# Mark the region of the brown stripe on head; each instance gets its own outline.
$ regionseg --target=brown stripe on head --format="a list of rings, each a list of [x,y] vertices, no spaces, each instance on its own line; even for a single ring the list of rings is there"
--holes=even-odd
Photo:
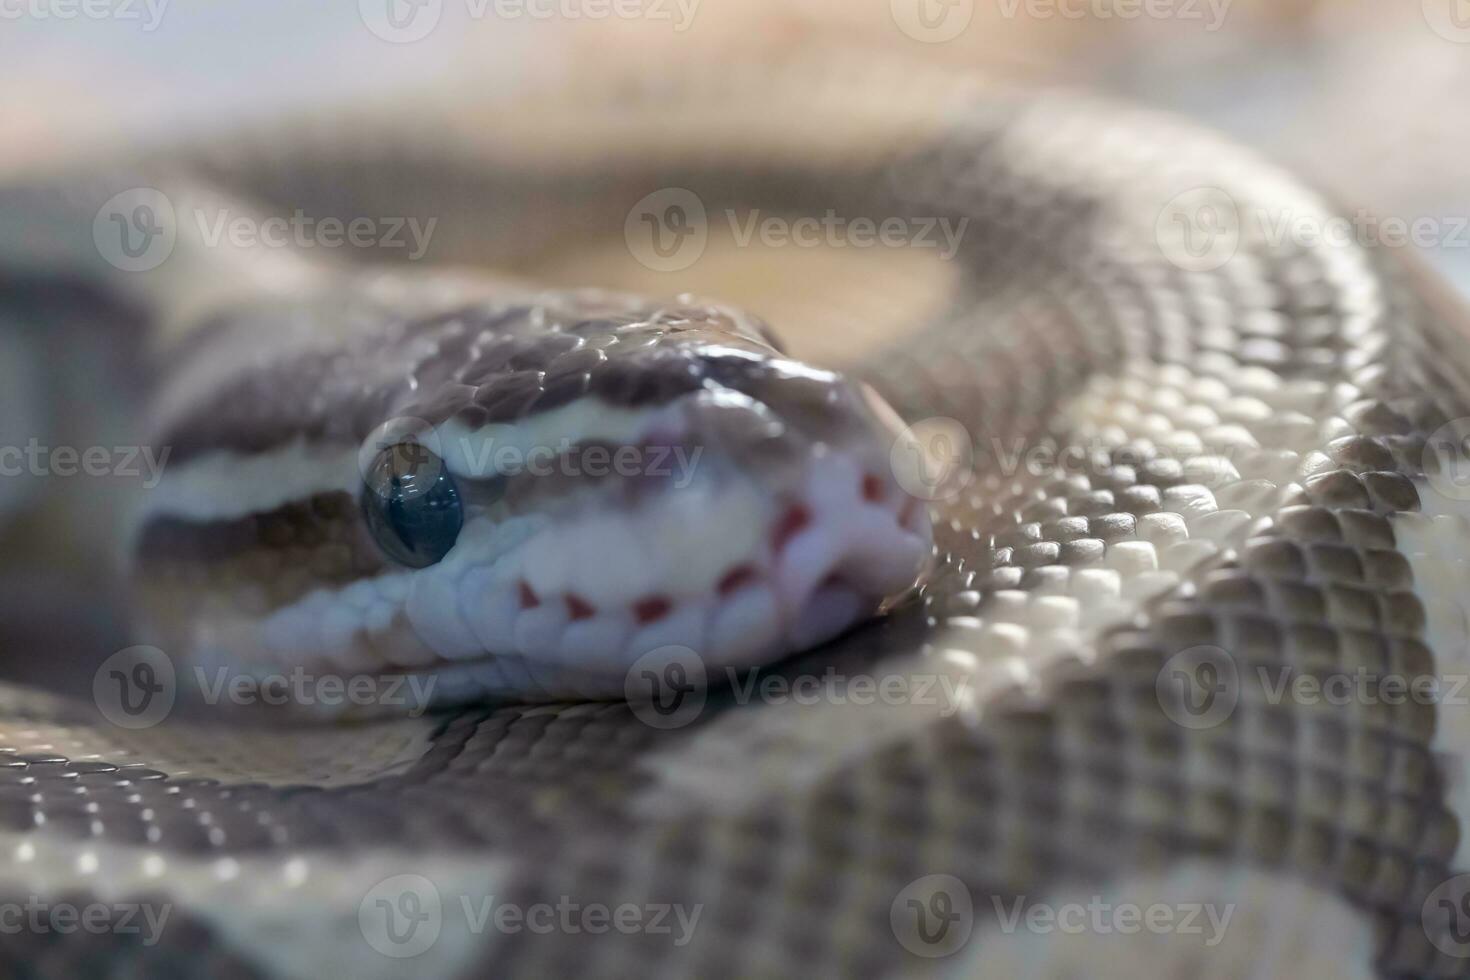
[[[381,571],[387,563],[364,530],[356,497],[344,492],[324,493],[265,512],[226,520],[196,521],[166,516],[153,517],[143,528],[134,554],[141,588],[149,615],[171,620],[192,616],[201,604],[226,604],[256,615],[290,604],[317,587],[338,588]]]
[[[171,447],[175,465],[214,449],[256,454],[297,440],[357,445],[389,419],[408,416],[435,425],[457,416],[474,428],[490,422],[513,422],[593,393],[617,408],[661,404],[698,386],[701,379],[679,371],[691,346],[714,343],[771,354],[766,328],[747,315],[718,306],[685,302],[666,303],[591,291],[517,295],[502,301],[444,306],[417,301],[404,307],[365,303],[349,289],[336,316],[356,324],[340,342],[303,349],[286,344],[279,356],[239,363],[207,390],[173,402],[158,439]],[[259,311],[241,310],[237,318],[254,324]],[[214,333],[229,336],[227,324]]]

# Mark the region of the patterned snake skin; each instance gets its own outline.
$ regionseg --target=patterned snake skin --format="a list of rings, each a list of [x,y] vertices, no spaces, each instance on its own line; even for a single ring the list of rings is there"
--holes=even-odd
[[[1463,315],[1398,253],[1271,234],[1280,219],[1326,225],[1333,205],[1249,154],[1183,124],[1071,94],[1017,93],[907,65],[898,69],[810,55],[797,64],[661,65],[611,82],[595,72],[480,98],[472,112],[349,113],[151,151],[139,166],[174,166],[285,212],[441,216],[430,258],[672,293],[733,252],[717,236],[725,211],[968,220],[955,254],[880,249],[815,303],[793,306],[789,293],[824,287],[791,249],[727,282],[724,297],[765,313],[790,346],[869,381],[910,422],[969,439],[964,462],[934,494],[936,569],[917,594],[882,620],[765,672],[757,688],[714,691],[670,725],[626,702],[480,707],[338,727],[239,724],[181,713],[136,731],[108,723],[87,702],[18,682],[0,689],[0,900],[168,909],[156,937],[113,930],[0,929],[0,961],[7,976],[1031,976],[1470,976],[1466,907],[1464,695],[1469,526],[1452,465],[1470,395]],[[695,194],[712,229],[704,258],[686,271],[614,273],[584,243],[622,239],[630,208],[667,187]],[[1189,930],[1016,928],[1011,912],[1128,903],[1232,912],[1217,944]],[[575,917],[533,930],[534,908],[628,910],[628,927]],[[1438,680],[1431,697],[1392,698],[1389,687]],[[64,308],[56,290],[9,284]]]

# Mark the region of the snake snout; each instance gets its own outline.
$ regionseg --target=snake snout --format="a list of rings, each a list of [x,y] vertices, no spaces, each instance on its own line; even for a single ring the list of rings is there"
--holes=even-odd
[[[600,506],[581,519],[559,520],[530,562],[522,596],[564,605],[570,623],[596,620],[605,608],[632,622],[621,658],[631,660],[662,645],[687,645],[710,664],[734,667],[757,665],[823,642],[873,614],[886,600],[912,587],[931,554],[931,530],[926,507],[903,490],[889,465],[892,435],[864,398],[840,376],[782,360],[716,354],[712,373],[727,382],[682,397],[665,408],[655,428],[673,436],[671,457],[688,465],[679,476],[627,494],[620,508]],[[588,656],[593,652],[563,639],[561,655]],[[606,640],[607,630],[587,629],[587,645]]]
[[[525,482],[514,501],[523,519],[536,520],[535,531],[511,551],[476,557],[481,532],[472,520],[443,574],[455,576],[459,611],[482,651],[514,654],[552,669],[599,672],[613,685],[643,655],[667,646],[688,647],[713,671],[760,665],[823,642],[876,612],[887,599],[912,587],[932,552],[929,516],[922,503],[904,492],[888,465],[891,437],[855,391],[838,376],[786,364],[777,379],[768,365],[758,365],[758,385],[713,386],[678,397],[653,413],[635,437],[601,447],[609,458],[642,462],[647,469],[593,479]],[[453,570],[464,562],[478,567],[466,576]],[[487,521],[484,541],[494,537]]]

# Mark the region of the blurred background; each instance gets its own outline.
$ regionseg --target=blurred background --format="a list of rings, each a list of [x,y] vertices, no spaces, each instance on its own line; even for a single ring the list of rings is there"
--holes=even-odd
[[[660,0],[628,5],[617,0],[362,0],[181,3],[176,0],[0,0],[0,171],[178,129],[220,124],[283,107],[400,96],[419,88],[461,96],[479,86],[503,87],[563,59],[646,59],[703,45],[771,48],[840,42],[983,70],[1001,77],[1085,86],[1187,114],[1260,147],[1336,193],[1345,203],[1406,221],[1434,218],[1442,240],[1427,256],[1464,291],[1470,292],[1470,230],[1457,230],[1470,211],[1464,176],[1470,143],[1465,94],[1470,91],[1470,0]]]
[[[476,92],[508,90],[566,64],[589,60],[641,62],[708,49],[793,50],[832,44],[975,70],[1000,79],[1081,87],[1171,110],[1226,131],[1331,191],[1350,211],[1361,207],[1409,226],[1428,218],[1436,233],[1424,256],[1470,298],[1470,195],[1465,178],[1470,151],[1470,0],[310,0],[0,0],[0,175],[78,158],[105,160],[110,150],[194,130],[234,126],[288,110],[434,99],[438,105],[473,105]]]

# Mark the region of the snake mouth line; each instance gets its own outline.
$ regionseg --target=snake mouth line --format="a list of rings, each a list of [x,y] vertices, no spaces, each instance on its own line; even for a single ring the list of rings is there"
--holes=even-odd
[[[779,564],[788,547],[816,522],[812,509],[805,502],[795,502],[788,505],[769,531],[770,549]],[[730,600],[748,587],[782,581],[786,578],[780,574],[771,575],[753,561],[743,561],[731,565],[718,579],[714,592],[719,600]],[[634,600],[623,610],[638,626],[647,626],[663,620],[673,612],[678,600],[666,594],[653,593]],[[543,599],[563,603],[569,623],[574,623],[592,619],[601,613],[599,606],[575,591],[568,591]],[[917,501],[910,500],[902,503],[893,514],[900,528],[914,534],[924,534],[919,517],[921,510]],[[862,481],[862,497],[868,504],[885,505],[885,487],[879,478],[868,474]],[[524,611],[542,607],[543,597],[523,578],[517,582],[517,597],[520,609]],[[861,588],[855,583],[849,582],[839,563],[817,584],[817,588],[840,587]]]
[[[522,576],[487,598],[468,592],[461,594],[460,617],[481,643],[461,657],[448,651],[422,667],[440,672],[453,697],[493,696],[512,691],[523,696],[529,682],[555,696],[567,692],[599,698],[623,696],[627,669],[643,655],[661,647],[681,645],[699,657],[711,671],[740,670],[768,661],[784,649],[805,649],[829,640],[877,611],[883,600],[912,586],[930,553],[932,532],[928,510],[893,484],[844,457],[814,468],[802,492],[772,509],[758,552],[736,558],[721,568],[711,591],[698,595],[680,595],[672,589],[612,603],[599,603],[575,591],[538,589]],[[514,649],[504,649],[506,636],[513,638]],[[500,654],[483,655],[501,643]]]
[[[769,502],[754,551],[735,551],[713,573],[713,587],[692,593],[675,578],[655,591],[601,601],[573,589],[537,588],[523,564],[512,576],[499,568],[475,567],[449,582],[408,589],[390,627],[376,635],[364,622],[358,628],[360,643],[349,661],[323,650],[337,666],[372,673],[436,676],[436,702],[507,696],[545,700],[622,698],[628,669],[643,654],[669,645],[687,648],[718,676],[768,662],[786,650],[806,649],[831,639],[879,610],[883,600],[913,586],[931,552],[930,518],[923,504],[851,457],[824,458],[789,495]],[[304,638],[317,645],[325,639],[318,625],[338,614],[325,606],[333,597],[320,595],[287,615],[296,624],[291,651],[278,645],[278,656],[298,655]]]

